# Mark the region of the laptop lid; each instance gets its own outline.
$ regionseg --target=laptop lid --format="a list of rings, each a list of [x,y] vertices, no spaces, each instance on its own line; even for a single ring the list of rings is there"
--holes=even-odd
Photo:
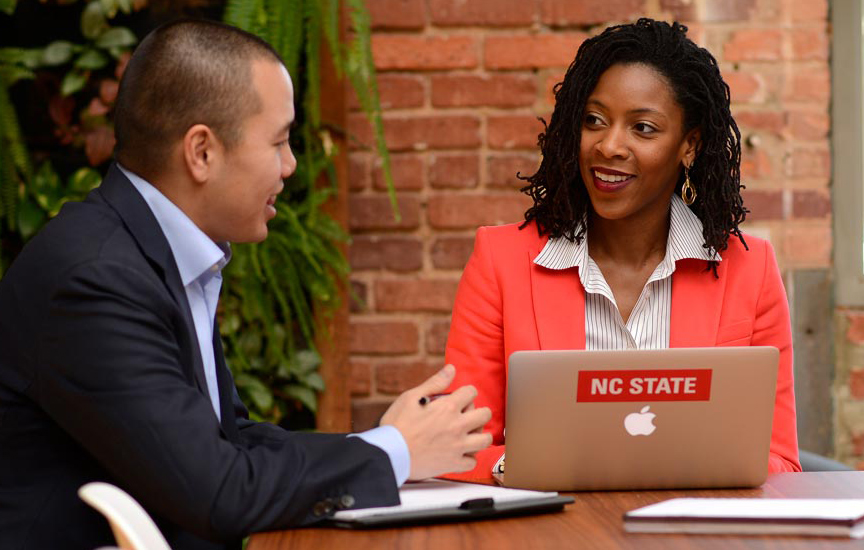
[[[761,485],[766,479],[773,418],[779,351],[772,347],[716,347],[651,350],[565,351],[519,351],[510,355],[506,417],[506,464],[503,481],[506,486],[544,490],[574,490],[751,487]]]

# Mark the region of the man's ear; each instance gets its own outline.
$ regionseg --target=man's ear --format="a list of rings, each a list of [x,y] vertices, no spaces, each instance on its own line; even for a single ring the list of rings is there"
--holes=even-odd
[[[182,150],[184,163],[189,174],[196,183],[205,183],[210,177],[212,171],[222,152],[221,143],[210,128],[203,124],[197,124],[190,127],[183,137]]]
[[[701,133],[699,128],[693,128],[686,135],[682,144],[682,164],[688,167],[692,165],[701,147]]]

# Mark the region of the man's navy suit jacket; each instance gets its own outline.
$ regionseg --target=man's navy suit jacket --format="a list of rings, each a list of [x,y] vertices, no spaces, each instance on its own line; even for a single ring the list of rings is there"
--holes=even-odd
[[[171,250],[147,204],[116,166],[111,167],[102,185],[83,202],[69,204],[27,245],[0,282],[0,548],[5,550],[39,548],[91,549],[114,542],[105,520],[76,497],[77,488],[92,480],[105,480],[124,488],[153,515],[173,549],[234,547],[246,533],[314,522],[321,512],[353,502],[356,507],[398,504],[398,490],[387,454],[360,439],[330,434],[291,433],[269,424],[251,422],[234,389],[217,334],[214,341],[221,406],[221,425],[211,406],[190,310]]]

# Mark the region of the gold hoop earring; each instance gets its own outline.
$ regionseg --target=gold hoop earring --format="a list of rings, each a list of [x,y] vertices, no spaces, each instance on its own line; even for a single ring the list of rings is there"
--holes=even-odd
[[[684,203],[689,206],[693,204],[697,197],[697,193],[689,178],[689,168],[685,167],[685,181],[681,191],[681,197]]]

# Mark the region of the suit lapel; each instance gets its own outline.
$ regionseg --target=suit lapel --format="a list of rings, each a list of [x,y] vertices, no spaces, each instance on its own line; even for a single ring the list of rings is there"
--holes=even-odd
[[[236,421],[236,414],[234,408],[233,398],[234,390],[234,382],[225,362],[218,321],[214,320],[214,328],[213,343],[217,380],[219,391],[221,423],[224,432],[229,441],[239,442],[239,433]]]
[[[725,291],[726,282],[724,261],[718,264],[718,277],[705,269],[707,263],[703,260],[687,259],[678,262],[672,277],[672,294],[670,318],[670,347],[711,347],[715,345]]]
[[[195,380],[197,388],[206,396],[208,395],[206,380],[191,311],[176,263],[167,240],[146,202],[116,165],[112,164],[98,191],[108,204],[117,212],[145,255],[161,277],[181,313],[185,330],[178,334],[182,350],[189,360],[182,365],[188,377]]]
[[[536,327],[541,350],[585,349],[585,302],[584,291],[575,268],[556,270],[547,268],[534,264],[533,259],[539,254],[540,249],[529,251],[529,268]]]

